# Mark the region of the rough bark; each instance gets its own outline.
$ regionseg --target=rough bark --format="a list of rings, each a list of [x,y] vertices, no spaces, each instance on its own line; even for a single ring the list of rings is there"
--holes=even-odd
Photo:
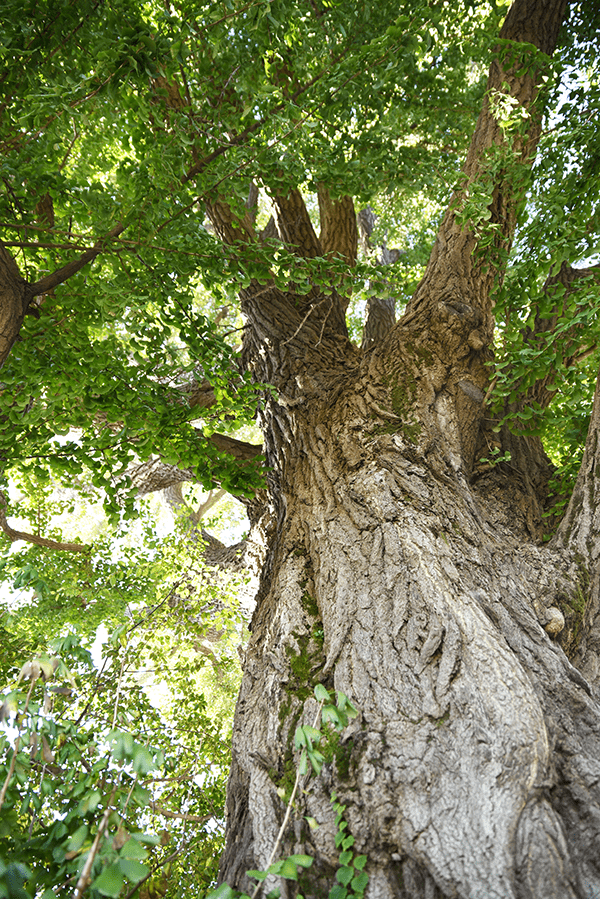
[[[349,349],[345,376],[331,371],[331,388],[321,399],[273,409],[279,431],[294,434],[294,443],[278,450],[279,493],[284,510],[254,622],[236,720],[229,814],[229,847],[223,862],[223,877],[242,885],[245,868],[265,865],[284,811],[276,790],[293,764],[291,741],[295,725],[315,713],[310,686],[319,681],[347,693],[362,711],[358,725],[348,731],[335,761],[309,786],[285,849],[315,853],[319,864],[305,892],[312,896],[331,884],[337,856],[329,791],[334,788],[347,807],[347,819],[359,851],[368,854],[372,896],[583,896],[600,885],[595,842],[598,838],[600,712],[585,681],[544,629],[555,631],[560,606],[574,601],[583,584],[576,561],[569,553],[526,543],[523,534],[502,525],[511,513],[499,514],[470,487],[462,469],[458,426],[444,393],[414,378],[421,418],[418,429],[399,414],[401,398],[385,357],[374,353],[357,369]],[[322,826],[314,833],[301,825],[302,815],[314,816]]]
[[[595,696],[600,700],[600,374],[597,383],[585,450],[577,481],[566,512],[553,541],[554,545],[575,553],[587,578],[584,589],[578,598],[580,606],[581,620],[577,641],[574,647],[574,662],[593,686]]]
[[[381,343],[393,327],[396,321],[395,310],[395,298],[391,290],[384,296],[369,296],[366,308],[361,349],[368,349],[377,343]],[[367,206],[358,213],[357,219],[361,245],[366,256],[372,251],[371,237],[376,221],[376,216],[372,209]],[[381,265],[388,265],[397,261],[400,256],[400,251],[396,249],[388,249],[385,244],[379,248],[378,260]]]
[[[266,399],[262,419],[274,517],[236,714],[227,816],[228,838],[220,875],[233,886],[251,889],[245,870],[266,866],[285,810],[277,790],[288,785],[297,760],[292,749],[295,726],[312,721],[316,706],[311,690],[316,682],[345,692],[360,710],[360,718],[347,728],[320,776],[305,783],[280,853],[307,851],[316,861],[298,891],[308,897],[328,894],[339,862],[331,791],[342,801],[356,852],[367,854],[368,899],[468,899],[584,899],[600,892],[600,706],[596,698],[597,610],[587,584],[598,566],[596,481],[600,398],[596,405],[580,482],[565,527],[551,546],[538,543],[536,529],[547,480],[538,446],[513,434],[514,458],[490,480],[472,468],[482,434],[493,322],[491,291],[499,270],[476,254],[477,233],[459,224],[453,204],[442,225],[427,272],[404,318],[366,353],[352,346],[334,317],[323,316],[314,303],[308,316],[283,292],[251,285],[241,296],[247,321],[244,356],[260,380],[275,384],[278,396]],[[507,17],[501,37],[529,41],[549,54],[556,39],[563,3],[517,1]],[[486,148],[505,140],[487,105],[482,112],[465,170],[466,182],[478,176]],[[499,184],[489,202],[503,248],[511,243],[518,198],[508,185]],[[489,86],[510,82],[512,95],[531,110],[537,94],[535,73],[505,72],[494,62]],[[530,131],[512,149],[526,166],[535,148],[539,126],[533,109]],[[585,648],[587,680],[564,653],[560,640],[574,661]],[[282,883],[284,897],[296,894],[296,884]],[[316,818],[320,828],[309,830],[304,816]]]

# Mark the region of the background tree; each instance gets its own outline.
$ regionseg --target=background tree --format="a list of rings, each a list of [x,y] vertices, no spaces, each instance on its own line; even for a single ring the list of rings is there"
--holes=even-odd
[[[472,2],[440,8],[415,0],[402,5],[268,1],[137,6],[122,2],[39,6],[5,28],[2,116],[3,174],[2,456],[7,470],[34,479],[77,478],[102,490],[111,516],[132,512],[135,493],[191,479],[244,497],[253,531],[264,536],[261,578],[235,723],[223,879],[248,889],[247,869],[266,866],[279,828],[294,759],[293,730],[314,717],[313,682],[344,691],[361,711],[328,764],[302,795],[285,846],[316,856],[305,895],[331,887],[337,864],[335,790],[376,896],[590,896],[600,889],[597,768],[600,710],[597,700],[597,407],[574,489],[563,461],[579,445],[597,362],[597,40],[597,14],[586,5],[555,0],[517,0],[511,8]],[[231,434],[257,412],[264,449]],[[220,310],[238,297],[244,324],[228,323]],[[542,434],[560,467],[558,478],[543,448]],[[368,308],[362,339],[356,322]]]

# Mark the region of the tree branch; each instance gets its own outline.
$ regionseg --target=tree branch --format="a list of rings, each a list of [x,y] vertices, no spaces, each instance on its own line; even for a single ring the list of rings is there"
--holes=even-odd
[[[273,204],[277,229],[282,240],[292,251],[303,258],[309,259],[322,255],[322,248],[315,232],[303,198],[298,188],[292,188],[286,196],[279,194],[273,198]]]
[[[600,286],[600,265],[583,268],[574,268],[564,261],[557,273],[550,275],[544,286],[544,292],[549,295],[557,292],[557,301],[553,312],[536,313],[533,328],[526,330],[523,341],[528,345],[541,349],[547,342],[548,336],[555,332],[560,321],[564,319],[568,302],[581,286],[591,283]],[[564,360],[567,369],[578,364],[596,349],[596,341],[586,342],[585,327],[580,324],[575,324],[565,333]],[[548,407],[558,390],[553,386],[557,375],[556,370],[552,367],[548,372],[519,397],[519,408],[536,403],[543,409]]]
[[[95,243],[93,247],[87,250],[77,259],[72,261],[36,282],[28,285],[28,291],[31,297],[37,296],[48,292],[66,281],[78,272],[86,265],[93,260],[102,252],[107,241],[117,237],[125,230],[125,226],[120,222],[101,239]]]
[[[0,527],[2,530],[12,542],[20,540],[50,549],[71,552],[87,552],[92,548],[88,545],[76,543],[65,543],[42,537],[38,535],[18,531],[11,528],[6,519],[5,509],[7,508],[7,500],[4,493],[0,490]]]
[[[358,244],[357,218],[352,197],[347,195],[337,199],[332,198],[325,184],[319,182],[318,189],[318,195],[320,219],[320,233],[319,238],[324,255],[330,258],[341,257],[350,267],[356,263]]]
[[[427,329],[444,317],[446,309],[458,303],[471,308],[473,322],[477,321],[478,338],[473,340],[482,348],[492,343],[494,324],[491,308],[491,291],[497,280],[502,280],[506,256],[512,241],[518,209],[525,189],[523,174],[531,165],[540,135],[542,110],[539,103],[540,66],[534,60],[529,67],[520,59],[503,64],[498,54],[491,62],[485,97],[463,169],[463,185],[453,196],[437,236],[424,277],[407,308],[402,324],[414,330]],[[500,32],[500,39],[515,43],[515,57],[520,53],[519,44],[525,41],[550,56],[557,42],[567,0],[514,0]],[[486,177],[496,178],[490,193],[489,214],[482,230],[472,221],[464,227],[460,212],[468,207],[472,187],[476,181],[484,184]],[[504,129],[493,109],[493,97],[504,97],[522,113],[524,125],[510,133]],[[489,233],[490,226],[495,229],[494,253],[478,256],[477,251],[480,235]],[[494,147],[505,149],[510,166],[490,168],[490,150]]]
[[[249,243],[256,238],[252,220],[251,210],[247,208],[244,217],[241,218],[233,213],[229,204],[223,198],[219,197],[206,201],[206,209],[215,231],[224,243],[230,246],[240,243]]]
[[[262,445],[256,445],[241,441],[226,435],[215,433],[208,438],[208,441],[220,451],[228,454],[241,461],[251,460],[262,453],[263,449]],[[202,432],[198,431],[199,437]]]
[[[29,283],[22,277],[17,264],[0,241],[0,369],[5,362],[14,344],[18,338],[25,316],[30,309],[34,298],[50,291],[73,276],[103,251],[105,243],[123,232],[124,226],[120,223],[80,256],[80,257],[34,283]]]
[[[361,349],[365,350],[379,343],[389,334],[395,323],[395,299],[389,290],[387,297],[370,296],[367,301]],[[370,240],[377,218],[371,207],[367,206],[359,212],[357,219],[359,237],[364,254],[370,254],[373,250]],[[389,250],[384,241],[378,259],[379,265],[390,265],[397,261],[401,253],[398,249]]]
[[[183,482],[196,480],[196,473],[191,469],[181,469],[176,466],[163,463],[158,457],[132,467],[128,472],[133,484],[140,496],[170,487]],[[201,431],[197,429],[198,439],[207,441],[217,448],[220,452],[227,453],[240,461],[249,461],[262,453],[262,446],[250,444],[225,435],[215,434],[205,439]]]
[[[29,294],[27,282],[22,276],[16,263],[1,241],[0,244],[0,367],[4,364],[17,338],[30,302],[32,298]]]

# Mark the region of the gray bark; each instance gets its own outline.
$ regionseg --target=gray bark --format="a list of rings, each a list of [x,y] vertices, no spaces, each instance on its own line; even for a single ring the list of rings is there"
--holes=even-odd
[[[285,456],[282,501],[288,512],[275,546],[255,618],[235,724],[228,849],[222,867],[223,878],[247,888],[243,871],[266,864],[284,813],[276,789],[295,762],[289,750],[295,726],[315,714],[311,688],[317,681],[345,692],[359,708],[362,716],[344,735],[341,754],[308,786],[283,851],[305,851],[317,857],[315,874],[302,894],[315,895],[332,885],[337,857],[331,790],[348,806],[346,815],[358,852],[368,855],[369,897],[584,897],[600,889],[599,839],[600,711],[591,688],[550,635],[585,584],[577,559],[566,550],[527,543],[524,533],[506,526],[507,509],[496,515],[496,498],[478,496],[467,480],[460,453],[460,432],[445,391],[431,391],[427,427],[416,437],[394,413],[393,392],[373,391],[374,372],[381,360],[365,361],[358,378],[332,400],[278,411],[280,427],[302,435],[301,446]],[[301,816],[313,816],[322,826],[312,833]]]
[[[494,325],[492,287],[503,273],[492,257],[476,256],[478,235],[458,220],[459,192],[445,216],[424,277],[402,320],[368,350],[351,347],[335,309],[316,291],[301,303],[271,286],[252,285],[241,294],[246,319],[244,359],[260,381],[275,384],[278,398],[267,397],[262,411],[272,522],[235,722],[222,879],[248,892],[247,869],[266,866],[285,812],[277,788],[288,786],[297,762],[292,743],[297,723],[311,723],[317,706],[311,692],[316,682],[345,692],[361,713],[346,730],[319,777],[304,784],[280,853],[308,852],[316,861],[298,890],[306,897],[328,895],[339,862],[332,791],[341,799],[356,851],[367,855],[368,899],[583,899],[600,893],[600,713],[596,667],[575,668],[578,651],[594,661],[596,613],[588,585],[597,579],[598,560],[590,548],[595,539],[598,412],[590,433],[581,489],[574,500],[568,536],[547,546],[540,543],[541,515],[546,500],[549,464],[538,441],[504,433],[499,438],[512,454],[510,466],[474,467],[489,426],[484,417]],[[563,0],[516,0],[499,35],[552,53],[564,9]],[[534,70],[505,70],[494,60],[487,85],[492,91],[508,84],[512,97],[532,112],[529,135],[517,135],[511,149],[515,163],[528,167],[539,135],[538,87]],[[296,190],[277,202],[278,227],[283,240],[309,258],[317,242]],[[501,146],[505,138],[485,101],[464,169],[466,185],[480,178],[489,146]],[[498,250],[510,248],[519,198],[509,183],[500,183],[489,199]],[[221,201],[210,211],[216,230],[224,240],[255,238]],[[283,883],[284,896],[295,895],[296,885]],[[309,830],[305,816],[316,818],[320,828]]]

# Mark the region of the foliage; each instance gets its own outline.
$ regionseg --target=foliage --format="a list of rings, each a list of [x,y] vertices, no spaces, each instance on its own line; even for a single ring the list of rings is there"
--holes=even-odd
[[[191,469],[206,488],[217,483],[236,493],[252,492],[261,479],[260,468],[238,463],[207,440],[214,431],[236,429],[251,420],[261,396],[211,314],[253,278],[307,291],[311,283],[344,284],[343,264],[319,258],[309,263],[273,244],[223,248],[206,225],[204,202],[219,195],[243,215],[251,179],[260,184],[259,216],[274,193],[302,184],[309,197],[324,182],[334,196],[346,193],[373,205],[383,222],[373,240],[402,246],[403,255],[382,285],[406,300],[419,280],[439,215],[457,181],[466,138],[480,103],[491,42],[500,55],[515,51],[496,42],[497,28],[507,5],[465,2],[449,8],[415,0],[402,4],[330,3],[312,9],[297,0],[255,0],[249,3],[183,1],[171,7],[120,0],[107,8],[92,1],[66,6],[50,0],[28,7],[11,0],[2,27],[0,218],[4,240],[31,283],[98,243],[120,221],[123,235],[107,240],[92,263],[40,298],[2,372],[0,454],[11,473],[45,482],[83,480],[98,488],[112,517],[134,513],[130,465],[158,454],[164,462]],[[567,258],[572,264],[596,252],[598,191],[594,124],[599,95],[590,25],[580,4],[574,4],[556,64],[546,72],[547,124],[525,205],[511,273],[498,299],[499,311],[516,303],[521,322],[523,290],[534,305],[546,274]],[[381,277],[373,258],[357,267],[349,317],[358,338],[358,317]],[[515,382],[529,350],[514,344],[509,321],[499,360],[499,397]],[[488,223],[489,190],[483,180],[463,211],[467,220]],[[215,387],[211,410],[195,410],[188,387],[205,378]],[[504,95],[492,99],[504,129],[519,129],[522,118],[506,107]],[[563,351],[558,333],[551,347],[538,349],[543,366],[553,365]],[[486,177],[508,162],[500,150]],[[593,322],[594,305],[586,316],[579,310],[582,328]]]
[[[136,884],[143,882],[151,894],[175,896],[188,889],[190,875],[194,885],[211,884],[221,844],[225,784],[229,766],[228,736],[231,725],[231,704],[239,682],[237,647],[245,619],[232,595],[238,586],[206,570],[188,546],[188,566],[176,565],[180,577],[168,587],[168,559],[154,560],[138,584],[127,584],[111,598],[113,621],[121,620],[101,647],[101,665],[95,664],[90,650],[99,651],[94,628],[86,627],[86,612],[71,617],[70,633],[65,636],[63,618],[56,627],[64,633],[46,643],[47,652],[20,668],[16,664],[25,646],[41,640],[40,622],[53,620],[43,605],[53,594],[53,581],[42,581],[48,594],[34,599],[35,612],[4,615],[3,626],[12,643],[4,647],[2,675],[14,682],[4,697],[3,716],[12,729],[1,735],[0,786],[4,785],[0,851],[6,885],[22,874],[19,896],[71,894],[89,861],[90,896],[127,896]],[[114,569],[133,574],[122,562]],[[104,607],[103,620],[111,620]]]
[[[61,266],[122,222],[124,236],[108,241],[95,262],[40,298],[2,372],[0,454],[13,471],[42,481],[84,479],[102,491],[110,514],[134,510],[127,472],[132,462],[158,454],[166,462],[193,469],[205,487],[217,482],[235,493],[254,489],[259,474],[216,450],[206,438],[217,428],[230,430],[250,421],[258,394],[223,335],[201,311],[205,290],[226,300],[253,277],[272,277],[284,287],[336,279],[331,261],[315,259],[310,272],[282,248],[253,246],[251,253],[224,250],[205,225],[202,199],[224,189],[230,203],[242,209],[250,180],[259,176],[265,196],[300,182],[310,191],[324,180],[331,190],[363,197],[398,188],[407,203],[426,188],[437,198],[445,194],[459,163],[465,129],[481,93],[479,64],[487,45],[487,27],[498,18],[492,8],[465,3],[451,17],[413,0],[399,17],[395,4],[328,4],[326,22],[294,0],[257,1],[247,4],[184,2],[171,7],[120,0],[107,8],[90,0],[73,6],[45,0],[30,9],[7,9],[2,28],[0,216],[7,248],[17,247],[17,259],[30,282]],[[181,389],[193,379],[209,379],[217,399],[201,420]]]
[[[0,677],[11,684],[4,707],[19,736],[19,750],[3,735],[0,779],[7,784],[0,835],[0,888],[11,897],[72,890],[87,858],[92,858],[92,895],[126,895],[151,869],[155,889],[185,893],[187,875],[201,891],[215,878],[227,761],[226,741],[244,620],[231,603],[235,584],[218,582],[201,564],[200,549],[178,532],[166,541],[135,496],[132,467],[154,459],[188,470],[196,482],[250,497],[264,484],[264,460],[239,462],[210,442],[216,432],[239,436],[254,420],[269,385],[253,383],[238,345],[243,324],[233,309],[239,289],[255,281],[306,294],[316,284],[351,294],[347,322],[357,342],[368,296],[394,293],[399,313],[420,280],[441,215],[460,178],[467,138],[482,101],[490,53],[514,52],[496,39],[508,3],[466,0],[450,4],[310,0],[180,0],[176,2],[5,0],[0,37],[0,222],[3,243],[32,285],[93,249],[89,262],[37,297],[0,376],[0,487],[21,491],[6,513],[27,519],[31,530],[61,540],[84,528],[85,502],[103,503],[112,527],[89,533],[90,551],[71,555],[5,545],[1,563],[4,583],[24,596],[0,621]],[[567,491],[579,461],[598,363],[597,288],[592,278],[572,293],[547,288],[563,264],[592,265],[599,251],[598,82],[598,11],[575,1],[553,64],[544,68],[544,129],[532,173],[516,185],[523,199],[506,277],[495,289],[497,330],[490,402],[496,423],[540,435],[557,468],[557,492]],[[333,198],[349,194],[378,214],[371,246],[350,273],[342,260],[300,258],[275,241],[221,245],[208,222],[205,205],[218,199],[266,226],[272,197],[300,186],[317,225],[316,192],[324,183]],[[491,151],[461,214],[488,246],[495,244],[488,207],[498,173],[516,174],[505,147]],[[296,733],[301,778],[323,765],[322,728],[301,726]],[[363,894],[362,863],[342,837],[337,899],[346,889]],[[506,136],[522,129],[523,117],[502,92],[489,98]],[[342,727],[349,709],[318,694],[323,720]],[[89,653],[101,625],[109,633],[99,671]],[[376,261],[381,246],[401,248],[399,260],[386,269]],[[150,684],[167,683],[171,700],[149,701]],[[139,529],[128,542],[122,520],[137,517]],[[550,398],[545,406],[531,392],[543,381]],[[207,382],[211,403],[199,403],[195,389]],[[211,817],[191,835],[186,819]],[[186,817],[167,818],[152,802]],[[343,834],[343,807],[336,804],[339,834]],[[251,185],[259,189],[255,208],[248,202]],[[148,666],[155,672],[146,684],[139,673]],[[218,644],[207,639],[209,629],[222,633]],[[508,458],[492,449],[492,462]]]

